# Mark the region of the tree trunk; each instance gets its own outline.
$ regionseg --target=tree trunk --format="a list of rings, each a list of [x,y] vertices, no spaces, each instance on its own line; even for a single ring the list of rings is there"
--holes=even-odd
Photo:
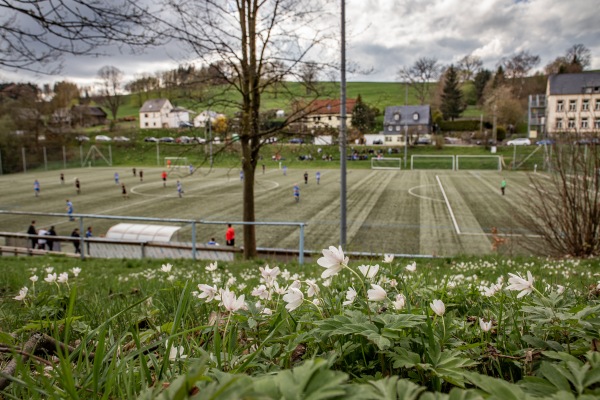
[[[247,140],[242,140],[242,151],[243,155],[242,164],[242,169],[244,174],[243,189],[243,221],[248,222],[254,222],[255,220],[254,188],[255,178],[255,162],[252,162],[252,156],[251,147],[249,141]],[[255,225],[243,225],[243,241],[244,245],[243,249],[244,259],[248,259],[256,257],[256,232]]]

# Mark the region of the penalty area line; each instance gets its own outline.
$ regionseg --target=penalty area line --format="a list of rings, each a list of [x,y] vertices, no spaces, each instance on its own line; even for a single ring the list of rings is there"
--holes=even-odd
[[[452,220],[454,226],[457,234],[460,235],[461,233],[460,229],[458,225],[454,214],[451,206],[449,202],[446,194],[442,184],[438,175],[436,175],[436,179],[437,181],[443,196]]]

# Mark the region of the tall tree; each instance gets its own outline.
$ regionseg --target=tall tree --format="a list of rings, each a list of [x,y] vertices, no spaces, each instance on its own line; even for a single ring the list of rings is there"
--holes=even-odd
[[[431,99],[432,83],[438,79],[441,68],[436,58],[420,57],[413,65],[402,67],[397,74],[400,81],[404,82],[410,86],[416,94],[420,104],[424,104]]]
[[[352,127],[358,130],[363,133],[367,133],[372,131],[375,127],[376,123],[377,110],[371,107],[364,103],[360,94],[359,94],[356,101],[355,105],[352,111],[352,116],[351,121]]]
[[[149,28],[162,32],[164,37],[185,48],[203,63],[212,67],[211,75],[223,82],[223,88],[212,100],[214,105],[224,104],[237,108],[239,117],[236,122],[239,139],[241,167],[244,173],[243,190],[243,221],[251,223],[255,221],[256,207],[254,199],[255,171],[261,147],[277,130],[265,128],[260,119],[262,96],[279,80],[278,76],[284,75],[293,77],[300,81],[301,66],[306,63],[311,54],[318,54],[318,45],[327,45],[323,41],[334,35],[309,21],[322,17],[326,3],[316,0],[170,0],[164,2],[164,11],[154,13],[156,20]],[[256,230],[253,224],[243,224],[243,249],[245,259],[256,256]],[[268,65],[284,60],[286,68],[279,74],[267,75]],[[284,122],[284,126],[300,118],[302,114],[290,114]],[[231,90],[238,92],[239,100],[231,101]],[[279,93],[292,98],[294,93]],[[316,97],[319,93],[310,93]]]
[[[314,91],[318,80],[320,65],[314,62],[310,61],[302,64],[300,71],[301,82],[305,88],[306,94],[309,95]]]
[[[443,92],[441,96],[441,110],[445,120],[449,119],[453,121],[456,118],[460,116],[467,106],[463,100],[463,95],[459,85],[459,80],[456,68],[452,64],[450,67],[446,70],[444,82]]]
[[[458,61],[457,69],[459,72],[460,82],[466,82],[471,81],[481,69],[483,65],[483,61],[479,56],[471,55],[467,55]]]
[[[588,69],[591,64],[591,52],[585,45],[581,44],[576,44],[567,49],[565,56],[566,60],[571,64],[577,65],[581,66],[581,69],[584,70]]]
[[[474,82],[475,93],[477,104],[482,104],[483,99],[484,97],[485,89],[488,83],[492,76],[492,72],[486,69],[482,69],[475,75]]]
[[[53,90],[54,96],[51,102],[54,109],[62,108],[66,108],[70,106],[74,100],[78,99],[80,94],[79,89],[75,83],[67,81],[61,81],[54,84]]]
[[[117,119],[118,110],[123,102],[123,97],[121,91],[121,86],[123,78],[123,72],[114,66],[103,66],[98,72],[98,76],[100,80],[100,95],[98,99],[99,103],[108,108],[112,117],[111,128],[112,130]]]
[[[538,65],[540,61],[540,56],[531,54],[527,51],[524,50],[509,57],[506,57],[501,60],[501,66],[503,66],[505,75],[511,82],[514,91],[517,98],[521,97],[523,91],[524,79],[534,67]]]

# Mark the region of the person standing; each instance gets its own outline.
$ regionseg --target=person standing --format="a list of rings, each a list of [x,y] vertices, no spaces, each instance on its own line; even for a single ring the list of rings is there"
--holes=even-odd
[[[120,173],[116,172],[114,174],[115,185],[116,183],[118,186],[119,182],[119,174]]]
[[[240,181],[243,181],[244,179],[244,171],[242,170],[240,170]]]
[[[33,220],[31,221],[31,225],[28,227],[27,234],[32,235],[37,235],[37,231],[35,226],[36,222],[37,221]],[[31,239],[31,248],[35,249],[37,247],[38,239],[33,237]]]
[[[135,167],[133,167],[132,170],[133,176],[136,177],[137,176],[136,173],[137,172]]]
[[[80,182],[78,178],[75,178],[75,182],[76,194],[79,195],[80,193]]]
[[[306,185],[308,182],[308,174],[306,170],[304,174],[304,179]]]
[[[71,236],[72,237],[74,238],[73,243],[76,255],[77,254],[81,254],[80,247],[80,237],[79,230],[80,229],[76,228],[72,231]]]
[[[89,238],[93,237],[92,228],[91,226],[88,226],[85,234],[85,238]]]
[[[264,163],[262,165],[262,172],[264,176],[266,168],[266,167]]]
[[[167,175],[166,171],[163,171],[161,175],[161,178],[163,182],[163,187],[166,187]]]
[[[228,224],[228,227],[226,233],[226,245],[229,246],[235,246],[235,231],[231,224]]]
[[[65,181],[64,177],[64,173],[60,173],[60,181],[61,185],[64,185]]]
[[[283,166],[283,175],[286,176],[287,174],[287,166]]]
[[[128,195],[127,190],[125,184],[121,184],[121,188],[123,199],[128,199]]]
[[[194,172],[194,167],[191,163],[189,166],[189,173],[191,176]]]
[[[74,211],[73,204],[68,198],[66,201],[66,210],[69,217],[69,221],[74,221],[73,212]]]
[[[300,190],[298,184],[294,184],[293,189],[293,195],[296,202],[297,203],[299,202],[300,196]]]
[[[57,236],[57,234],[54,226],[51,226],[46,235],[51,237],[53,236]],[[50,238],[47,241],[48,250],[51,251],[55,250],[54,249],[54,240]]]
[[[36,179],[34,182],[34,191],[35,197],[38,197],[40,192],[40,184],[38,180]]]
[[[505,195],[506,184],[506,180],[503,178],[501,182],[501,191],[502,195]]]
[[[140,170],[139,173],[140,181],[143,182],[143,170]]]
[[[45,238],[39,238],[37,248],[41,250],[45,250],[47,241]],[[38,235],[42,236],[46,236],[48,232],[46,229],[42,228],[40,228],[38,232]]]
[[[316,179],[318,185],[320,182],[321,174],[318,170],[316,173]]]
[[[184,193],[181,182],[178,179],[177,182],[177,189],[178,195],[181,199],[183,197],[183,193]]]

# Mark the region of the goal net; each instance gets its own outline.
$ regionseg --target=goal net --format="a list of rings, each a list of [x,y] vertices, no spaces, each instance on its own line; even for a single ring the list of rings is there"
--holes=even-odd
[[[171,168],[178,169],[181,167],[186,167],[189,165],[187,157],[165,157],[164,159],[165,165],[167,168]]]
[[[456,155],[456,164],[457,170],[495,170],[502,171],[502,163],[501,156],[497,155]]]
[[[452,155],[411,155],[411,169],[431,169],[454,170],[455,168],[455,157]]]
[[[401,170],[401,164],[402,158],[380,158],[372,157],[371,160],[371,169],[378,170]]]

